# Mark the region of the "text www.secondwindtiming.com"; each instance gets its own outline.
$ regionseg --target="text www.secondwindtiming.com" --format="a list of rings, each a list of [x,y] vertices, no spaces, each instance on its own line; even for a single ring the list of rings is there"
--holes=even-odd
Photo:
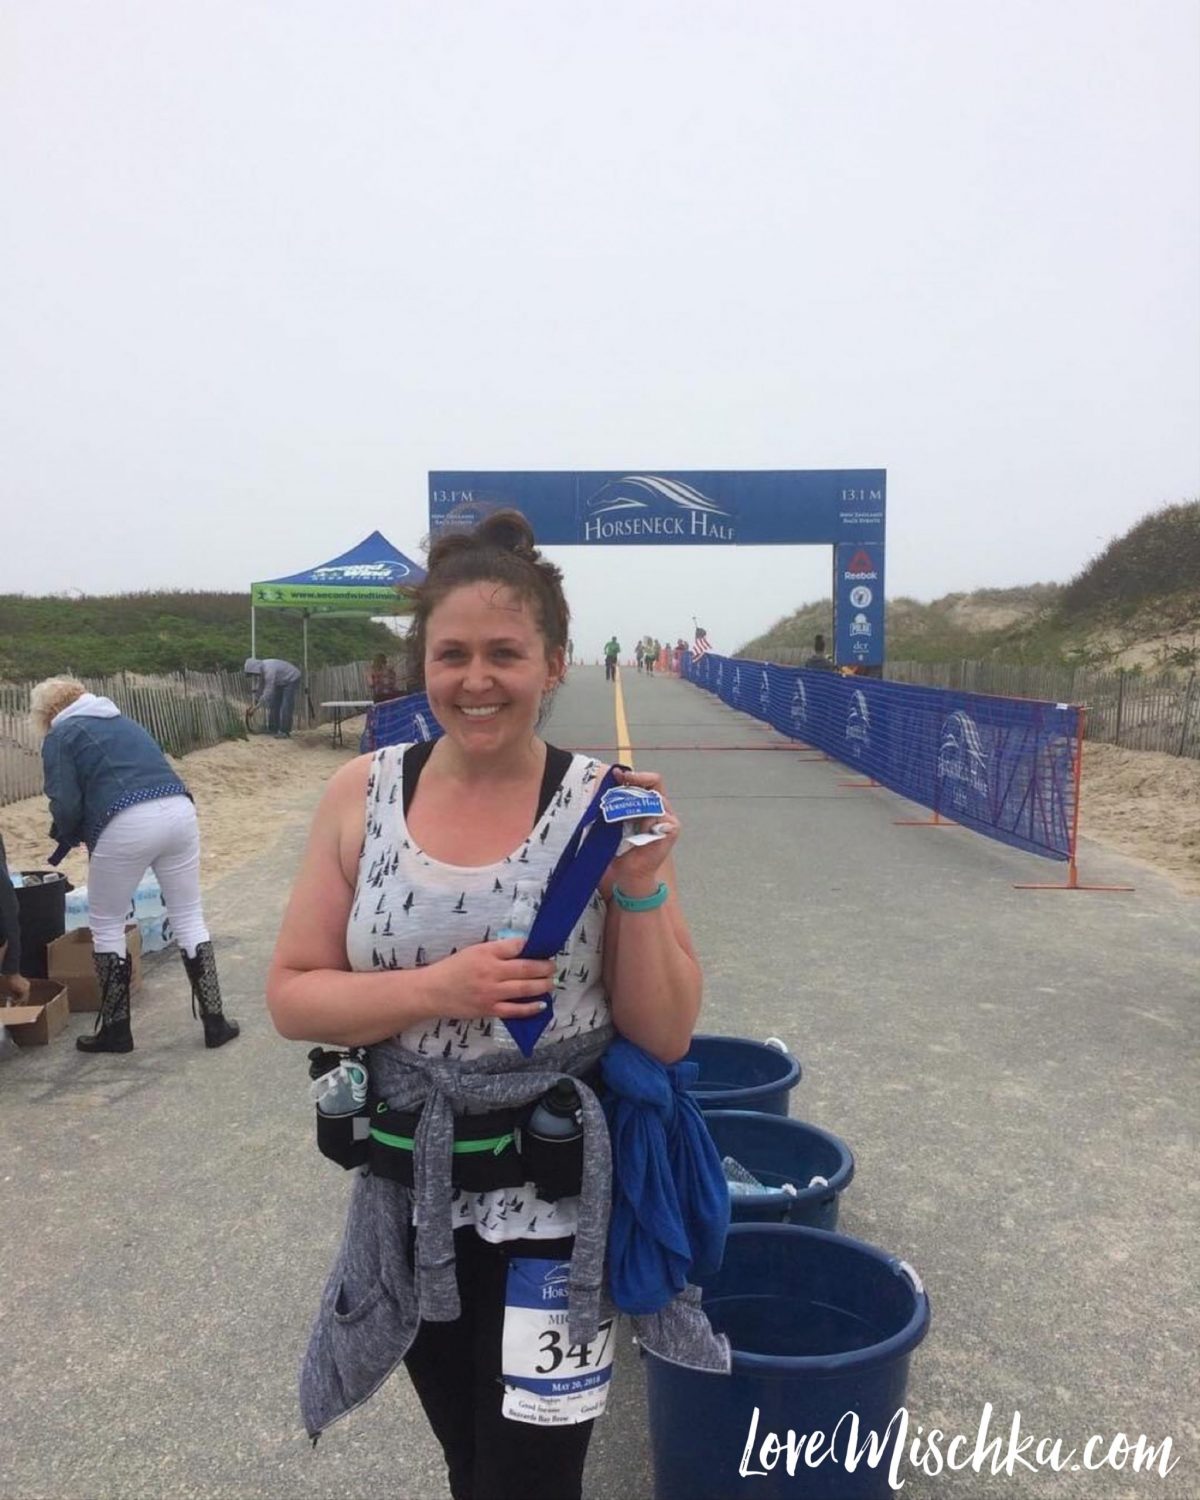
[[[1132,1437],[1120,1432],[1109,1438],[1095,1433],[1069,1449],[1064,1439],[1022,1434],[1020,1412],[1015,1410],[1006,1435],[990,1433],[994,1408],[984,1405],[975,1435],[952,1434],[918,1424],[914,1428],[906,1408],[899,1408],[881,1434],[872,1428],[861,1434],[858,1413],[845,1412],[830,1432],[797,1433],[790,1428],[782,1435],[769,1431],[760,1434],[760,1408],[753,1408],[739,1470],[743,1478],[766,1475],[782,1463],[791,1476],[801,1467],[815,1471],[826,1465],[854,1472],[859,1466],[871,1469],[887,1464],[889,1485],[896,1492],[904,1487],[904,1468],[930,1477],[964,1470],[1012,1477],[1024,1473],[1097,1471],[1104,1468],[1166,1477],[1178,1462],[1169,1435],[1156,1443],[1143,1435]]]

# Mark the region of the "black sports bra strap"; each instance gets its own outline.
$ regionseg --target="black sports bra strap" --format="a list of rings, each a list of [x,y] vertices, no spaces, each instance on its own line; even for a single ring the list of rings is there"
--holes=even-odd
[[[534,823],[540,821],[570,767],[573,757],[571,752],[547,744],[547,753]],[[423,741],[411,744],[405,751],[402,759],[403,811],[407,817],[420,775],[437,741]]]
[[[436,740],[415,742],[407,747],[402,758],[402,804],[405,817],[407,817],[420,775],[431,754]]]
[[[539,822],[546,811],[555,793],[561,785],[571,765],[573,758],[573,753],[547,744],[547,752],[536,815],[535,822]]]

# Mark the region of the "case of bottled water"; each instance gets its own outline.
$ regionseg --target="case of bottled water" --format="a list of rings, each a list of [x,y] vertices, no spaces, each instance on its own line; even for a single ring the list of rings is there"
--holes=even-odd
[[[152,870],[147,869],[136,889],[127,921],[135,921],[139,928],[143,953],[159,951],[171,945],[175,940],[169,916],[166,911],[157,877]],[[66,898],[65,931],[89,925],[87,886],[83,886],[68,892]]]

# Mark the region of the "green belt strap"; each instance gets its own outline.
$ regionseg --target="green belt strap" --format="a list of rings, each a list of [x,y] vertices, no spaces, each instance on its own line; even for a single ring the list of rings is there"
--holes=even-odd
[[[515,1140],[515,1134],[511,1132],[498,1137],[471,1141],[455,1141],[452,1151],[456,1154],[474,1154],[489,1151],[498,1156]],[[408,1151],[413,1151],[415,1144],[414,1138],[390,1134],[372,1126],[370,1132],[372,1138],[387,1146]]]

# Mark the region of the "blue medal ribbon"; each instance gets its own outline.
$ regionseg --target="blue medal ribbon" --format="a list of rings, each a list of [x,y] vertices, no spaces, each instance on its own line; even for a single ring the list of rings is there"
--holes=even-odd
[[[536,917],[520,957],[547,959],[555,957],[570,935],[616,853],[623,834],[622,823],[606,824],[600,816],[600,801],[604,793],[617,784],[614,771],[628,767],[610,767],[564,849],[552,873]],[[546,1003],[546,1009],[532,1016],[504,1020],[504,1024],[524,1056],[531,1057],[538,1039],[552,1020],[554,996],[552,991],[541,997]]]

